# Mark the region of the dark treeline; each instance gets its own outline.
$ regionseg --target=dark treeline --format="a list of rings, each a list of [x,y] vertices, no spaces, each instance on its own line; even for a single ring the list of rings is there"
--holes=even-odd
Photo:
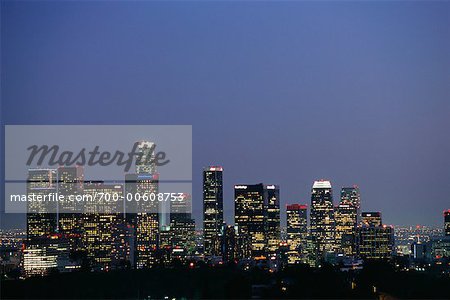
[[[359,299],[378,298],[380,294],[398,298],[435,298],[446,299],[450,298],[450,278],[438,274],[413,272],[398,272],[388,264],[367,264],[363,270],[358,272],[341,272],[330,266],[314,269],[301,266],[288,268],[281,272],[273,273],[257,269],[243,271],[232,266],[216,267],[199,267],[192,269],[182,268],[114,271],[105,273],[78,272],[62,274],[53,274],[47,277],[31,278],[24,280],[7,280],[1,282],[1,299],[19,298],[34,299],[165,299],[180,298],[195,299],[245,299],[253,297],[266,298],[324,298]]]

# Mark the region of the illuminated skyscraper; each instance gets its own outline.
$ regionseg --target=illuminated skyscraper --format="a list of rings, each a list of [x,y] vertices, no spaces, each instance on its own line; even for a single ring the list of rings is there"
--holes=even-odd
[[[450,209],[445,211],[444,212],[444,228],[445,234],[446,236],[450,236]]]
[[[84,202],[74,200],[69,198],[82,194],[84,178],[84,172],[83,167],[58,167],[58,193],[64,196],[64,201],[58,201],[58,232],[66,236],[69,242],[71,252],[77,252],[83,250],[82,240],[81,239],[83,231],[82,224],[83,212],[86,207]]]
[[[389,259],[393,256],[394,242],[394,231],[393,227],[384,225],[385,226],[370,226],[363,224],[362,226],[358,227],[357,232],[358,254],[360,258],[367,259]]]
[[[358,186],[354,185],[353,187],[343,187],[341,190],[341,196],[340,203],[350,205],[355,208],[356,212],[356,226],[360,223],[361,215],[361,200],[360,191]]]
[[[336,207],[335,211],[336,233],[335,239],[339,251],[347,255],[356,255],[356,230],[361,218],[360,213],[361,202],[359,189],[356,185],[352,187],[343,187],[341,190],[341,195],[340,204]]]
[[[362,225],[371,226],[376,226],[374,227],[382,226],[382,219],[381,212],[363,212],[362,215],[362,219],[361,221]]]
[[[357,237],[358,253],[359,257],[366,259],[389,259],[392,257],[394,248],[394,229],[392,226],[382,225],[381,212],[363,212],[361,225],[357,229]]]
[[[235,185],[235,224],[238,229],[238,234],[244,238],[248,239],[250,246],[250,253],[245,253],[246,257],[250,256],[254,258],[263,257],[267,256],[267,245],[268,241],[267,230],[267,214],[268,200],[265,186],[262,184],[248,185]]]
[[[113,199],[120,199],[123,195],[123,186],[119,184],[105,184],[102,182],[86,182],[84,185],[84,195],[93,197],[100,194],[104,195],[101,200],[99,198],[94,202],[87,204],[86,211],[83,215],[83,245],[94,269],[99,270],[108,270],[122,267],[128,264],[130,248],[126,235],[123,215],[120,209],[121,202],[117,201],[113,201]],[[111,200],[106,201],[107,198]]]
[[[182,249],[186,250],[186,254],[187,253],[193,252],[195,247],[195,241],[194,237],[195,233],[195,222],[192,216],[191,212],[191,208],[192,202],[191,195],[185,194],[182,201],[171,201],[170,218],[170,228],[172,240],[170,245],[175,248]]]
[[[276,185],[265,185],[264,188],[265,195],[264,196],[267,200],[267,251],[269,255],[273,256],[275,255],[281,241],[280,220],[280,204],[279,187]]]
[[[311,224],[311,234],[315,239],[318,245],[319,254],[323,254],[326,252],[331,252],[335,250],[335,230],[334,209],[333,204],[332,189],[330,181],[324,180],[314,181],[312,189],[310,218]]]
[[[287,206],[286,210],[287,220],[287,242],[289,247],[288,256],[288,263],[293,264],[301,262],[303,255],[306,251],[307,241],[307,206],[299,204],[292,204]]]
[[[153,142],[147,141],[139,141],[137,147],[139,155],[136,159],[136,173],[141,174],[156,174],[156,164],[154,163],[155,155],[154,151],[156,146]]]
[[[27,235],[28,239],[42,236],[46,236],[56,232],[57,226],[57,202],[45,201],[27,201]],[[30,169],[28,172],[27,187],[27,196],[36,198],[47,196],[52,193],[56,193],[57,189],[57,171],[54,169]]]
[[[211,166],[204,169],[203,174],[203,220],[204,242],[204,251],[206,255],[220,255],[220,235],[223,224],[223,168],[219,166]]]
[[[146,268],[154,266],[156,262],[156,252],[159,246],[159,205],[158,201],[138,201],[138,212],[136,216],[136,221],[135,225],[136,231],[136,248],[135,252],[136,266],[138,268]],[[158,193],[158,176],[149,174],[136,174],[136,195],[149,195]]]
[[[134,246],[131,255],[134,260],[133,265],[137,268],[148,268],[154,266],[157,261],[157,252],[159,245],[160,207],[157,199],[159,188],[159,176],[154,158],[155,143],[147,141],[140,141],[138,144],[138,151],[139,155],[136,159],[136,174],[127,174],[125,177],[125,188],[127,200],[125,204],[126,220],[134,234]]]
[[[81,234],[81,219],[80,213],[83,213],[85,203],[68,198],[81,194],[83,189],[84,176],[83,167],[58,167],[58,192],[60,195],[64,195],[64,201],[59,201],[58,212],[58,232],[64,234],[68,235]]]
[[[336,231],[335,236],[337,248],[338,251],[346,255],[354,255],[356,250],[355,236],[356,232],[357,224],[357,213],[356,208],[351,205],[353,204],[346,204],[342,202],[335,208],[335,213]]]

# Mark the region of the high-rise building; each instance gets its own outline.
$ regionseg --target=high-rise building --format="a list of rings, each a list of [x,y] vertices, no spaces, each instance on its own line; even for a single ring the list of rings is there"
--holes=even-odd
[[[279,192],[277,187],[272,185],[265,185],[261,183],[252,185],[235,185],[235,222],[238,234],[242,240],[243,245],[247,244],[245,238],[248,242],[250,253],[245,253],[243,257],[249,257],[258,258],[265,257],[271,253],[268,246],[269,237],[268,224],[268,218],[269,196],[274,201]],[[278,222],[277,218],[272,215],[271,219],[272,227],[271,237],[280,239],[279,227],[275,224]]]
[[[194,252],[195,248],[195,221],[192,217],[191,208],[191,195],[185,194],[182,201],[173,201],[170,203],[171,207],[170,212],[170,230],[172,234],[172,239],[171,246],[175,248],[182,249],[186,250],[186,253],[190,253]]]
[[[58,232],[69,237],[69,242],[71,246],[71,251],[79,251],[81,246],[80,239],[82,232],[82,214],[86,207],[85,202],[75,201],[69,198],[83,193],[84,171],[82,167],[76,166],[78,167],[58,167],[58,193],[64,196],[64,200],[58,202]]]
[[[112,200],[114,198],[121,199],[123,195],[123,186],[119,184],[104,184],[103,182],[93,181],[84,183],[84,195],[89,195],[93,197],[103,193],[103,197],[91,203],[87,203],[86,212],[82,215],[83,219],[83,246],[94,270],[107,270],[125,267],[129,264],[129,259],[130,246],[127,238],[126,228],[124,225],[124,219],[123,215],[120,211],[120,202]],[[107,197],[111,199],[106,201]]]
[[[340,203],[350,205],[355,208],[356,212],[356,226],[360,223],[361,215],[361,199],[359,186],[355,185],[351,187],[343,187],[341,190],[341,196]]]
[[[311,194],[311,210],[310,214],[311,230],[311,234],[315,239],[318,245],[319,255],[322,255],[326,252],[331,252],[335,250],[335,227],[334,210],[332,193],[332,189],[330,181],[324,180],[319,180],[314,182]]]
[[[148,141],[137,141],[137,148],[138,156],[136,159],[136,173],[141,174],[156,174],[156,164],[154,163],[155,157],[155,147],[156,147],[155,143]]]
[[[281,241],[280,218],[280,204],[279,187],[276,185],[265,185],[264,188],[265,195],[264,196],[267,200],[267,253],[272,256],[275,255]]]
[[[220,235],[223,224],[223,168],[219,166],[211,166],[204,169],[203,174],[203,222],[204,244],[204,253],[207,255],[220,255]]]
[[[57,202],[48,201],[44,201],[27,201],[27,236],[29,240],[36,237],[46,236],[56,232],[57,228]],[[54,169],[31,169],[28,171],[27,186],[27,198],[34,197],[37,199],[57,192],[57,171]]]
[[[159,176],[155,161],[155,144],[148,141],[139,141],[137,146],[139,155],[136,160],[136,174],[126,174],[125,179],[125,188],[127,200],[133,200],[125,202],[126,221],[131,228],[134,234],[134,246],[131,255],[134,259],[133,265],[137,268],[148,268],[154,266],[157,262],[157,252],[159,247],[160,211],[159,201],[152,201],[152,199],[157,199],[159,188]]]
[[[445,234],[446,236],[450,236],[450,209],[445,211],[444,212],[444,228]]]
[[[136,245],[135,250],[136,268],[148,268],[153,266],[157,263],[156,253],[159,246],[159,205],[158,201],[138,201],[138,213],[136,214],[135,225],[136,234],[135,243]],[[136,195],[157,195],[158,191],[158,176],[149,174],[136,174]]]
[[[307,205],[297,204],[292,204],[286,206],[287,226],[287,242],[289,247],[288,256],[288,263],[293,264],[301,262],[303,257],[306,252],[307,234]]]
[[[381,212],[363,212],[362,215],[362,222],[361,220],[362,225],[380,227],[378,226],[382,226],[382,219]]]
[[[394,248],[394,231],[393,227],[384,225],[385,226],[369,226],[364,224],[357,229],[358,254],[361,258],[366,259],[389,259],[392,257]]]
[[[341,191],[341,197],[339,205],[335,209],[335,215],[336,231],[335,238],[338,251],[348,256],[356,254],[356,231],[360,218],[360,208],[361,204],[359,188],[356,186],[351,187],[344,187]]]

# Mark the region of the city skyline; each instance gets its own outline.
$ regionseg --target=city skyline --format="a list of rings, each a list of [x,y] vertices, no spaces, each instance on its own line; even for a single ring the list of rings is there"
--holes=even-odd
[[[365,210],[382,210],[387,223],[438,225],[436,218],[448,203],[449,142],[447,131],[450,126],[449,111],[450,43],[448,36],[450,2],[355,2],[335,3],[287,2],[278,3],[218,2],[165,3],[161,2],[107,3],[80,2],[60,3],[3,1],[2,6],[2,89],[1,124],[193,124],[193,170],[212,164],[223,165],[227,174],[224,180],[224,207],[227,216],[232,210],[233,184],[240,182],[272,182],[280,185],[282,202],[307,202],[311,180],[328,177],[336,187],[356,183],[361,187]],[[193,171],[193,205],[196,219],[201,216],[201,171]],[[11,227],[17,216],[2,215],[2,223]],[[242,160],[248,167],[242,169]]]
[[[280,215],[281,225],[283,228],[287,220],[286,212],[284,209],[291,204],[306,204],[310,210],[311,207],[310,200],[306,199],[311,196],[308,195],[305,200],[285,200],[283,196],[279,196],[281,214]],[[351,186],[358,189],[359,203],[359,212],[368,212],[372,211],[377,212],[383,212],[372,205],[368,206],[373,208],[372,210],[366,209],[364,195],[364,191],[359,195],[360,186],[354,183],[352,184],[343,185],[339,188],[335,187],[337,190],[352,189],[348,186]],[[203,199],[199,199],[201,203],[200,212],[192,207],[198,207],[199,204],[194,201],[191,202],[192,215],[197,229],[203,229],[203,221],[204,216]],[[6,226],[2,223],[1,229],[22,229],[26,228],[26,215],[21,213],[11,213],[7,215],[18,215],[20,221],[15,223],[11,226]],[[420,224],[416,222],[407,224],[403,224],[396,222],[384,222],[394,226],[422,226],[441,227],[444,223],[442,219],[436,220],[433,222],[425,224]],[[223,221],[228,224],[234,224],[234,202],[231,209],[227,209],[223,208]],[[226,174],[224,177],[221,173],[226,173],[225,167],[215,164],[214,165],[203,167],[203,175],[208,168],[214,171],[219,171],[221,174],[221,182],[226,181]],[[337,209],[341,202],[341,198],[336,196],[336,199],[332,198],[333,209]],[[449,211],[447,207],[443,207],[440,211],[439,216],[441,216]],[[319,179],[312,180],[313,184],[316,181],[326,181],[332,184],[331,180],[321,178]],[[248,180],[243,182],[255,184],[263,181],[254,181]],[[226,189],[221,185],[221,194],[223,194]],[[383,220],[386,220],[384,213],[383,214]],[[231,186],[231,188],[235,187],[236,183]],[[86,182],[91,181],[87,177]],[[308,221],[310,221],[309,214],[308,215]],[[225,203],[222,199],[224,206],[225,208]],[[394,215],[392,218],[396,219]],[[277,186],[281,186],[278,183]]]

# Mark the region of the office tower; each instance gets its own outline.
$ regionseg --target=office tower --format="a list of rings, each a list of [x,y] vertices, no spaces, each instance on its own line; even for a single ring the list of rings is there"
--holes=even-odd
[[[221,237],[221,249],[222,257],[224,262],[232,262],[236,261],[239,257],[239,250],[238,237],[237,235],[235,226],[229,225],[224,224]]]
[[[155,161],[155,144],[148,141],[139,141],[137,145],[138,153],[136,160],[136,174],[126,174],[125,179],[126,183],[125,187],[127,200],[125,204],[126,220],[128,224],[134,231],[134,246],[132,252],[132,256],[134,259],[133,265],[137,268],[148,268],[154,266],[157,262],[157,252],[159,245],[160,217],[160,213],[159,201],[153,201],[150,199],[157,199],[159,188],[159,176]]]
[[[82,167],[58,167],[58,193],[64,196],[64,200],[58,202],[58,232],[62,234],[71,235],[77,235],[81,234],[81,218],[80,213],[84,212],[84,202],[74,200],[69,198],[82,194],[84,178],[84,172]]]
[[[357,231],[358,253],[359,256],[364,259],[389,259],[392,257],[394,248],[394,231],[393,227],[384,225],[385,226],[372,226],[364,224],[362,226],[358,227]]]
[[[352,186],[354,187],[343,187],[341,190],[341,196],[340,203],[350,205],[355,208],[356,212],[356,218],[357,216],[355,228],[360,222],[361,216],[361,199],[359,187],[356,185]]]
[[[84,201],[77,201],[72,198],[78,195],[82,195],[84,178],[84,171],[82,167],[77,166],[75,167],[58,167],[58,193],[64,197],[64,200],[58,202],[58,232],[66,236],[70,245],[70,253],[83,251],[82,239],[81,239],[83,230],[82,227],[82,214],[86,206]]]
[[[57,226],[57,201],[27,201],[27,237],[30,239],[37,237],[49,235],[56,232]],[[54,169],[31,169],[28,171],[27,186],[27,197],[36,199],[41,198],[50,194],[55,194],[57,190],[57,171]]]
[[[137,141],[137,148],[138,156],[136,159],[136,173],[141,174],[155,174],[156,172],[155,155],[154,151],[156,146],[153,142],[147,141]]]
[[[363,212],[362,215],[362,225],[380,227],[378,226],[382,226],[382,221],[381,212]]]
[[[220,241],[219,237],[223,223],[223,168],[219,166],[211,166],[204,169],[203,174],[203,220],[204,242],[204,253],[207,255],[220,255]]]
[[[339,205],[335,209],[335,214],[336,232],[335,236],[336,242],[339,252],[349,256],[356,254],[356,229],[360,221],[360,210],[361,204],[359,188],[356,185],[352,187],[343,187],[341,190],[341,197]]]
[[[264,196],[267,200],[267,251],[268,255],[274,256],[275,255],[281,241],[280,220],[280,204],[279,187],[276,185],[265,185],[264,188],[265,195]]]
[[[293,264],[301,262],[303,255],[306,251],[307,233],[307,206],[300,204],[292,204],[286,206],[287,226],[287,242],[289,247],[288,256],[288,264]]]
[[[311,194],[311,210],[310,214],[311,230],[311,235],[317,240],[320,256],[326,252],[331,252],[335,250],[335,229],[334,210],[332,193],[332,189],[330,181],[324,180],[319,180],[314,182]]]
[[[26,277],[34,276],[38,275],[42,276],[47,275],[53,272],[62,272],[66,271],[66,267],[70,265],[69,254],[69,243],[64,237],[58,234],[52,234],[45,236],[35,237],[24,242],[23,249],[23,270]]]
[[[308,235],[306,241],[306,249],[302,254],[303,258],[302,260],[307,264],[312,267],[316,267],[320,265],[321,255],[319,251],[319,242],[318,242],[316,237],[311,235]]]
[[[193,253],[195,250],[195,221],[192,217],[191,210],[192,203],[191,196],[192,195],[186,194],[183,197],[182,201],[173,201],[170,203],[171,207],[170,212],[170,229],[172,238],[171,245],[173,248],[182,249],[186,250],[186,253]]]
[[[335,209],[335,216],[336,230],[335,237],[338,251],[348,256],[354,255],[356,250],[356,245],[355,241],[357,224],[357,209],[350,204],[341,201],[341,202]]]
[[[112,199],[121,199],[123,196],[123,186],[119,184],[106,184],[100,181],[93,181],[84,183],[84,196],[94,198],[98,195],[103,195],[92,202],[88,201],[83,216],[83,245],[91,265],[94,270],[108,270],[122,268],[128,265],[129,253],[129,246],[126,236],[127,236],[126,229],[124,225],[124,218],[120,208],[121,203]]]
[[[267,212],[268,200],[264,185],[262,184],[248,185],[235,185],[235,224],[238,229],[238,234],[244,238],[247,238],[250,246],[250,253],[245,254],[254,258],[265,257],[267,248]]]
[[[159,205],[158,201],[138,201],[138,205],[135,225],[136,231],[136,237],[135,241],[136,245],[135,250],[136,268],[148,268],[154,266],[156,263],[156,252],[159,246]],[[158,176],[149,174],[136,174],[136,195],[158,195]]]
[[[450,209],[445,211],[444,212],[444,231],[446,236],[450,236]]]

